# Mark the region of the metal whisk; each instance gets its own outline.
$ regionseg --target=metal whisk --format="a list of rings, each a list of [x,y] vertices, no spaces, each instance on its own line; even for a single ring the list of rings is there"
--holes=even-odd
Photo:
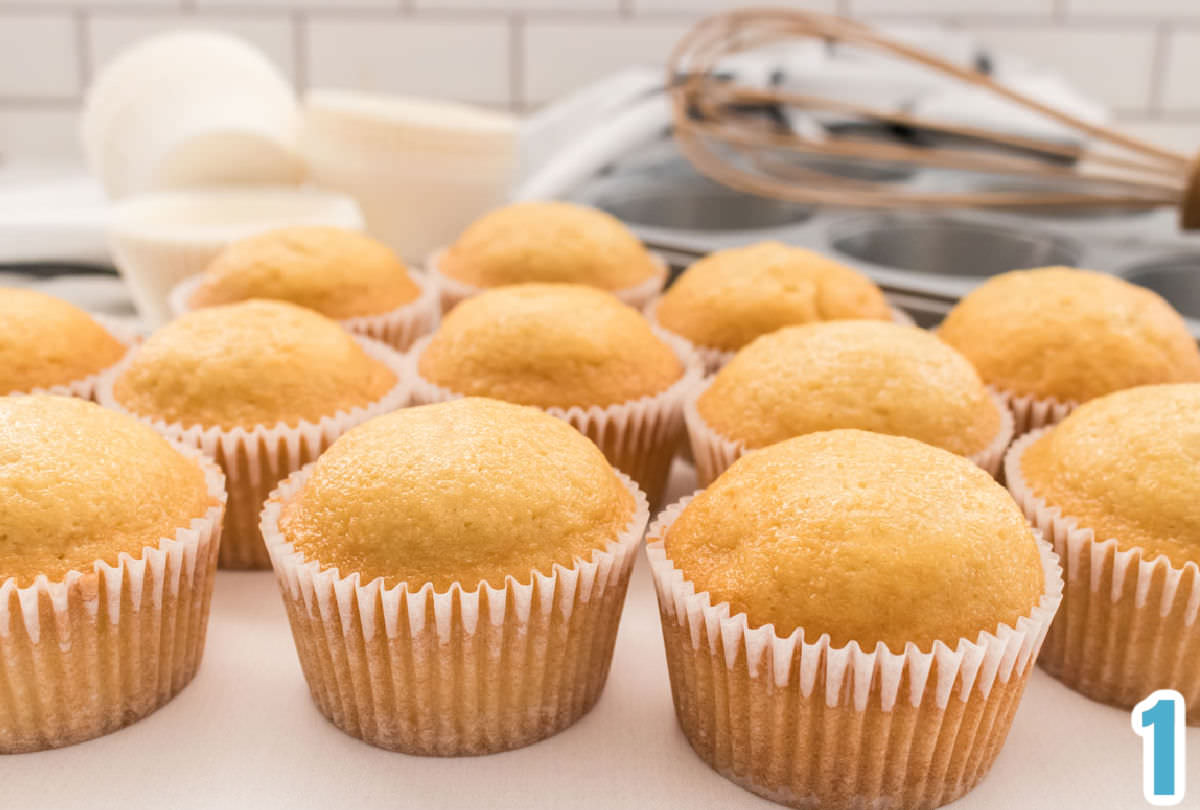
[[[813,12],[776,9],[744,9],[711,16],[698,23],[675,47],[669,64],[674,130],[679,146],[700,172],[737,190],[791,201],[834,206],[903,207],[959,206],[980,207],[1050,206],[1151,208],[1170,205],[1179,209],[1182,228],[1200,228],[1200,184],[1196,159],[1077,117],[1000,84],[978,70],[956,64],[851,20]],[[996,131],[832,97],[796,92],[780,86],[757,87],[739,83],[719,68],[726,59],[741,52],[804,38],[883,54],[976,87],[1041,116],[1079,137],[1071,142]],[[919,166],[1012,177],[1032,187],[1001,190],[942,191],[905,188],[823,170],[821,160]],[[932,135],[923,142],[863,137],[863,127],[795,128],[783,125],[782,111],[835,116],[840,120]],[[748,111],[773,111],[774,123]]]

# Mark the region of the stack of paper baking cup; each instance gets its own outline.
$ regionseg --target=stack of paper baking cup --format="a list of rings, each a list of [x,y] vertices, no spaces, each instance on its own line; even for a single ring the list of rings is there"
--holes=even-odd
[[[201,185],[299,182],[305,173],[295,145],[298,112],[293,88],[275,66],[253,46],[233,36],[208,31],[176,31],[145,39],[119,54],[101,70],[87,92],[82,117],[82,140],[89,167],[113,198],[141,192]]]
[[[434,248],[450,243],[473,219],[505,202],[517,168],[517,127],[514,119],[506,114],[460,104],[333,90],[314,90],[303,100],[300,145],[311,177],[317,184],[353,195],[364,212],[369,233],[387,243],[407,260],[422,261]]]
[[[233,187],[193,189],[145,194],[122,201],[115,206],[108,225],[108,242],[116,267],[129,286],[139,313],[146,327],[155,328],[171,318],[168,293],[180,281],[204,270],[220,251],[232,241],[285,225],[324,225],[361,230],[364,221],[355,201],[343,194],[302,187]]]

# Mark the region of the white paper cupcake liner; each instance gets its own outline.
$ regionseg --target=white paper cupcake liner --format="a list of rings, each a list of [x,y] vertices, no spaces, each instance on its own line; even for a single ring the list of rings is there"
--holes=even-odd
[[[1013,415],[1014,425],[1014,436],[1019,437],[1031,431],[1054,425],[1063,419],[1080,404],[1074,401],[1062,402],[1053,398],[1037,398],[1030,395],[1020,395],[992,386],[992,390],[999,396]]]
[[[226,496],[223,475],[213,462],[191,448],[179,445],[177,449],[201,463],[213,506],[155,546],[146,546],[137,557],[121,552],[116,566],[97,560],[89,571],[72,570],[60,581],[39,575],[31,586],[18,587],[13,577],[0,582],[0,754],[35,751],[73,744],[123,728],[162,706],[191,681],[199,665],[203,650]]]
[[[863,651],[856,642],[837,648],[826,634],[810,642],[799,628],[787,637],[777,636],[772,625],[750,628],[745,613],[732,614],[727,601],[713,605],[708,592],[699,592],[668,559],[661,539],[691,499],[690,495],[664,510],[648,531],[647,555],[657,592],[677,718],[695,752],[719,773],[752,792],[798,808],[934,808],[963,795],[984,777],[1002,746],[1027,679],[1062,595],[1062,580],[1057,558],[1048,544],[1037,538],[1046,583],[1044,594],[1028,615],[950,646],[937,641],[927,653],[911,643],[895,654],[882,643]]]
[[[699,487],[707,487],[739,458],[748,452],[744,441],[729,439],[710,426],[699,412],[698,401],[700,397],[714,381],[715,376],[710,376],[693,389],[684,404],[684,415],[691,453],[695,466]],[[995,478],[1000,472],[1005,453],[1013,437],[1013,420],[1010,412],[1000,398],[993,393],[993,398],[1002,423],[995,437],[984,450],[967,456],[972,461]]]
[[[685,343],[702,361],[704,365],[704,372],[706,376],[714,374],[730,362],[738,352],[734,350],[729,350],[697,344],[662,325],[656,317],[657,299],[650,302],[645,309],[645,314],[655,327]],[[915,321],[905,312],[895,307],[889,307],[892,320],[896,324],[916,327]]]
[[[113,261],[129,288],[143,322],[153,329],[171,320],[168,295],[177,282],[203,271],[230,242],[272,228],[290,224],[319,224],[359,230],[363,227],[362,213],[352,197],[334,192],[294,186],[231,186],[216,188],[200,188],[151,193],[128,198],[114,206],[106,231]]]
[[[97,389],[103,376],[128,357],[140,338],[135,330],[115,319],[99,315],[90,315],[99,324],[114,338],[126,347],[126,352],[116,364],[86,377],[63,384],[46,387],[37,387],[27,392],[9,392],[13,394],[46,394],[79,398],[95,402],[97,401]],[[88,347],[80,347],[83,351]]]
[[[1044,669],[1071,688],[1097,701],[1130,709],[1156,689],[1174,689],[1184,696],[1189,726],[1200,724],[1200,566],[1191,561],[1177,567],[1164,555],[1150,556],[1143,547],[1120,548],[1117,539],[1096,540],[1093,530],[1036,495],[1023,476],[1020,464],[1024,452],[1049,429],[1044,427],[1017,440],[1005,461],[1008,488],[1031,522],[1051,540],[1063,563],[1066,580],[1062,608],[1048,635],[1040,662]]]
[[[684,373],[674,384],[658,394],[615,405],[542,409],[551,415],[569,423],[598,446],[612,465],[629,476],[641,486],[652,506],[657,506],[665,490],[672,463],[684,434],[683,405],[690,391],[700,382],[702,366],[683,341],[655,329],[657,335],[670,346],[684,367]],[[412,404],[418,405],[449,401],[465,396],[423,378],[419,371],[420,357],[434,336],[427,336],[417,341],[410,352],[408,376],[411,383]]]
[[[426,271],[434,280],[440,292],[442,313],[447,313],[462,301],[486,291],[489,288],[478,287],[452,278],[442,273],[439,268],[440,259],[445,249],[435,250],[426,261]],[[652,254],[653,259],[660,269],[657,274],[638,285],[611,291],[613,295],[627,305],[644,312],[655,301],[661,292],[669,274],[669,266],[659,257]]]
[[[385,343],[400,352],[406,352],[416,339],[431,332],[437,325],[440,315],[439,293],[432,279],[421,273],[410,273],[410,277],[420,288],[420,296],[405,305],[384,313],[342,319],[338,321],[347,331]],[[173,287],[168,297],[168,304],[173,317],[178,317],[193,310],[189,302],[204,278],[203,273],[198,273],[182,281]]]
[[[283,423],[226,429],[220,427],[171,423],[132,412],[121,405],[113,395],[113,384],[133,358],[129,357],[102,378],[98,391],[100,405],[135,416],[162,434],[183,444],[197,448],[216,461],[225,474],[229,498],[220,553],[220,567],[233,569],[270,568],[270,559],[259,532],[258,522],[263,503],[279,481],[316,458],[346,431],[372,418],[404,407],[408,401],[407,365],[403,356],[380,342],[356,335],[356,340],[370,356],[388,366],[396,377],[396,384],[378,401],[325,417],[314,423],[302,419],[296,426]]]
[[[300,490],[313,469],[308,466],[285,480],[269,499],[262,514],[262,529],[282,592],[304,674],[318,709],[338,728],[373,745],[412,754],[446,756],[486,754],[528,745],[568,727],[595,705],[606,680],[629,577],[648,517],[646,498],[628,478],[621,478],[636,499],[636,510],[625,530],[587,560],[577,559],[570,569],[556,564],[549,574],[534,571],[528,585],[508,576],[502,589],[483,583],[469,590],[458,582],[439,592],[430,583],[412,591],[403,583],[387,588],[380,577],[365,583],[357,572],[345,574],[307,559],[286,540],[277,526],[283,508]]]

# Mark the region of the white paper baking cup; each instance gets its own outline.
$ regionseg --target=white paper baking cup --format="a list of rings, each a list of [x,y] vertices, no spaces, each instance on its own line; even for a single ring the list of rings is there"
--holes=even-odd
[[[684,432],[683,406],[690,392],[701,380],[702,366],[697,357],[689,351],[685,343],[666,333],[656,330],[656,334],[670,346],[683,366],[685,372],[676,382],[660,393],[623,403],[606,406],[573,406],[569,408],[552,407],[541,410],[568,423],[595,443],[613,466],[628,475],[642,487],[652,507],[658,505],[665,490],[672,462],[679,448]],[[412,403],[418,405],[436,403],[461,398],[465,395],[436,384],[422,377],[419,371],[420,357],[432,339],[432,335],[419,339],[410,350],[408,377],[411,383]]]
[[[1036,495],[1023,476],[1020,463],[1024,452],[1050,428],[1042,428],[1017,440],[1005,461],[1007,486],[1033,525],[1051,540],[1063,563],[1066,580],[1062,608],[1048,634],[1040,662],[1044,669],[1071,688],[1097,701],[1130,709],[1156,689],[1175,689],[1184,697],[1189,725],[1200,725],[1200,567],[1192,561],[1177,567],[1164,555],[1153,555],[1138,545],[1122,548],[1114,537],[1098,542],[1093,531]]]
[[[400,352],[406,352],[418,338],[432,332],[439,320],[440,314],[438,291],[432,279],[421,273],[410,273],[409,277],[421,288],[418,297],[402,306],[384,313],[342,319],[337,322],[349,332],[365,336],[386,344]],[[193,310],[189,303],[193,295],[204,279],[204,273],[199,273],[184,280],[173,288],[168,297],[168,303],[173,317],[178,317]]]
[[[115,319],[99,315],[91,314],[92,319],[102,326],[110,335],[126,347],[126,351],[118,363],[85,377],[62,384],[46,387],[36,387],[29,391],[17,392],[9,392],[10,395],[45,394],[74,397],[97,402],[97,388],[102,377],[121,362],[127,359],[140,338],[137,332]],[[85,351],[87,346],[80,349]]]
[[[707,378],[694,388],[684,402],[684,419],[699,486],[706,487],[725,471],[739,458],[748,452],[744,440],[733,440],[721,434],[709,425],[699,412],[698,399],[712,385],[716,375]],[[999,475],[1005,454],[1013,437],[1013,418],[1002,399],[989,390],[1000,417],[1000,427],[995,437],[985,449],[966,457],[994,477]]]
[[[1031,431],[1057,424],[1080,404],[1075,401],[1062,402],[1054,398],[1038,398],[1031,395],[1019,395],[994,386],[990,386],[1012,413],[1014,422],[1014,436],[1019,437]]]
[[[439,592],[429,583],[412,591],[405,582],[387,588],[380,577],[365,583],[358,573],[323,567],[319,561],[308,560],[285,539],[278,527],[281,510],[300,490],[312,471],[311,465],[286,478],[268,500],[262,513],[262,528],[287,609],[302,668],[318,709],[338,728],[373,745],[412,754],[446,756],[486,754],[525,746],[569,727],[596,703],[606,680],[629,577],[648,517],[646,498],[628,478],[620,476],[636,500],[635,512],[625,530],[587,560],[577,558],[570,569],[557,564],[549,574],[534,571],[527,585],[507,576],[503,589],[482,583],[469,590],[458,582]]]
[[[108,195],[117,198],[163,190],[228,185],[296,185],[304,180],[305,168],[295,145],[297,114],[294,99],[286,97],[285,104],[251,83],[237,84],[178,78],[170,87],[159,88],[158,93],[146,92],[114,119],[103,145],[99,169]]]
[[[443,274],[439,268],[440,260],[446,249],[442,247],[431,254],[425,264],[426,271],[435,279],[441,294],[442,312],[447,313],[460,302],[490,289],[468,284]],[[669,267],[658,255],[651,254],[652,259],[659,268],[659,272],[642,283],[630,287],[609,291],[625,304],[643,312],[655,301],[661,292],[669,273]]]
[[[693,497],[689,496],[664,510],[647,532],[647,554],[658,597],[672,689],[678,720],[696,753],[719,773],[748,790],[781,803],[804,808],[934,808],[954,800],[972,789],[986,774],[1003,745],[1026,681],[1062,595],[1061,569],[1052,548],[1034,533],[1043,565],[1046,591],[1029,615],[951,646],[938,641],[925,653],[912,643],[896,654],[881,642],[865,651],[855,642],[837,648],[826,633],[809,642],[800,627],[784,638],[770,624],[750,629],[745,613],[733,614],[728,601],[712,605],[710,594],[697,591],[667,557],[661,539]]]
[[[421,262],[437,246],[450,242],[476,219],[506,202],[518,169],[518,122],[510,115],[460,104],[388,94],[322,89],[308,91],[304,96],[300,146],[311,176],[318,185],[348,193],[360,203],[372,235],[388,244],[405,259]]]
[[[176,444],[178,450],[201,464],[213,503],[204,514],[152,546],[146,546],[137,557],[121,552],[115,566],[98,559],[88,571],[72,570],[62,580],[52,581],[40,574],[30,586],[18,587],[13,577],[0,582],[0,754],[26,752],[66,746],[109,733],[132,723],[162,706],[191,681],[199,666],[203,650],[226,497],[223,476],[217,466],[194,449]]]
[[[181,121],[194,134],[198,124],[212,134],[226,135],[251,129],[266,115],[274,123],[269,136],[285,144],[294,137],[296,108],[294,88],[265,55],[242,39],[214,31],[180,30],[150,36],[123,50],[99,71],[86,92],[81,119],[81,139],[91,172],[103,181],[111,197],[138,189],[130,171],[143,170],[159,150],[147,147],[146,138],[161,137],[164,132],[176,132]],[[244,165],[245,156],[233,154],[215,168],[227,177],[231,166]],[[235,96],[254,103],[235,108],[220,103]],[[291,165],[296,165],[294,147],[289,149]],[[251,177],[261,177],[261,170]]]
[[[270,568],[270,559],[263,544],[258,525],[262,504],[279,481],[316,458],[346,431],[372,418],[404,407],[408,400],[407,366],[404,357],[382,343],[360,336],[354,338],[371,357],[387,365],[396,377],[396,383],[381,399],[368,405],[337,412],[316,422],[302,420],[295,426],[282,423],[225,429],[219,427],[170,423],[133,412],[123,406],[113,395],[114,383],[133,359],[133,354],[101,378],[97,391],[99,404],[134,416],[169,438],[202,451],[217,462],[225,474],[229,498],[225,518],[219,563],[223,569]]]
[[[310,189],[283,187],[234,188],[230,187],[150,194],[123,201],[114,208],[108,227],[108,241],[116,267],[129,286],[140,316],[149,328],[156,328],[171,319],[167,298],[171,290],[180,281],[202,271],[232,241],[285,225],[328,225],[357,230],[363,227],[362,215],[354,201],[344,195]]]
[[[728,350],[715,347],[696,344],[661,324],[656,317],[658,299],[649,302],[645,308],[645,313],[648,319],[658,328],[685,342],[703,361],[706,375],[714,374],[730,362],[738,352],[734,350]],[[892,322],[901,325],[916,327],[916,322],[905,312],[895,307],[889,306]]]

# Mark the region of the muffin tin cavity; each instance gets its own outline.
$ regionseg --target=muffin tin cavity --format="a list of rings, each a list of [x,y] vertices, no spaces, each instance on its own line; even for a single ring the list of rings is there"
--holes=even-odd
[[[1146,287],[1158,293],[1187,318],[1193,320],[1200,319],[1200,252],[1153,259],[1133,265],[1121,274],[1130,282]]]
[[[984,277],[1019,268],[1077,264],[1081,254],[1080,248],[1067,238],[1001,226],[942,217],[911,214],[876,214],[835,222],[830,229],[830,242],[834,250],[856,260],[879,266],[934,275]]]
[[[810,218],[814,210],[807,206],[741,193],[702,176],[679,174],[665,181],[660,177],[640,175],[613,178],[611,183],[596,184],[587,202],[633,225],[692,231],[756,231],[797,224]]]

